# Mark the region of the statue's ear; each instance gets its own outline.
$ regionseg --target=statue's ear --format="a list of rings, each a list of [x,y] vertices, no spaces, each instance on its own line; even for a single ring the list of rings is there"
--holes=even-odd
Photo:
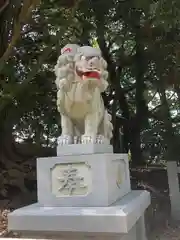
[[[75,53],[74,60],[75,62],[80,60],[82,55],[81,53],[77,53],[76,55]]]
[[[107,63],[102,56],[100,59],[102,67],[105,69],[107,69]]]

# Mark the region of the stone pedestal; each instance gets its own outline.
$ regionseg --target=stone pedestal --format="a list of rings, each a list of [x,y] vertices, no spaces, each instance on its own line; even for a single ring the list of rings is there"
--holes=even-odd
[[[97,144],[84,145],[59,147],[57,157],[45,158],[37,159],[37,175],[38,197],[38,203],[16,210],[8,215],[8,226],[9,230],[19,232],[28,237],[41,237],[48,236],[51,238],[85,238],[90,236],[104,238],[104,237],[117,238],[124,240],[146,240],[144,225],[144,212],[150,203],[150,194],[145,191],[131,191],[130,183],[128,159],[127,154],[113,154],[111,146]]]
[[[56,157],[37,159],[37,170],[38,202],[45,206],[67,206],[71,207],[76,206],[108,206],[125,195],[130,192],[130,184],[128,160],[126,154],[119,154],[108,153],[104,154],[95,154],[73,155],[68,155]]]
[[[8,226],[10,230],[22,233],[25,236],[29,236],[33,237],[42,236],[40,237],[48,236],[52,238],[68,238],[73,235],[73,239],[76,239],[76,235],[83,236],[85,238],[89,236],[104,237],[102,236],[117,237],[120,239],[137,240],[146,240],[143,215],[144,217],[144,212],[150,203],[149,193],[145,191],[132,191],[121,199],[109,207],[45,207],[38,203],[17,210],[10,214]]]

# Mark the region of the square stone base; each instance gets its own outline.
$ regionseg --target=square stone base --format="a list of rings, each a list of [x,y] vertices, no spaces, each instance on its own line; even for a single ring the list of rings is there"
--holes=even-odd
[[[37,159],[37,173],[38,195],[38,201],[41,205],[46,206],[62,207],[93,206],[99,207],[104,206],[108,206],[130,192],[131,190],[130,186],[129,167],[128,157],[127,154],[121,154],[106,153],[102,154],[95,154],[67,155],[56,157]]]
[[[60,236],[64,235],[73,236],[75,240],[75,234],[81,234],[95,236],[101,235],[110,236],[121,236],[123,240],[146,240],[145,234],[144,223],[143,215],[144,217],[144,212],[150,203],[150,194],[146,191],[133,191],[109,207],[44,207],[38,203],[16,210],[8,215],[8,230],[18,232],[24,235],[30,236],[34,235],[39,236]]]

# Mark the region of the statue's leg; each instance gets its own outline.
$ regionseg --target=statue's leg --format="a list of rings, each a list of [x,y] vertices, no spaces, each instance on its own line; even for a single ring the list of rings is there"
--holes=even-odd
[[[82,143],[89,143],[106,144],[110,144],[110,140],[112,136],[112,125],[110,121],[110,117],[108,115],[104,114],[104,116],[101,116],[99,112],[98,113],[88,114],[85,120],[85,132],[83,136],[82,137]]]
[[[81,140],[81,141],[83,144],[90,143],[96,143],[97,134],[99,123],[99,118],[98,113],[90,113],[92,114],[88,114],[85,119],[84,125],[85,129],[84,135],[82,135]]]
[[[102,121],[99,126],[98,131],[98,133],[96,139],[96,143],[99,144],[103,144],[103,143],[107,142],[106,139],[106,134],[105,136],[106,133],[104,127],[104,121]]]
[[[70,118],[62,114],[61,115],[61,123],[62,133],[60,137],[58,139],[58,144],[61,145],[68,144],[72,144],[73,142],[73,124]]]
[[[74,126],[74,144],[79,144],[81,141],[81,134],[78,128]]]

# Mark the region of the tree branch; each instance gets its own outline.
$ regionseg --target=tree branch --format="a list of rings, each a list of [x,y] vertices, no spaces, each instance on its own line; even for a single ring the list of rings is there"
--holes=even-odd
[[[10,2],[11,1],[7,0],[6,1],[2,6],[0,9],[0,14],[4,11],[9,4]]]

